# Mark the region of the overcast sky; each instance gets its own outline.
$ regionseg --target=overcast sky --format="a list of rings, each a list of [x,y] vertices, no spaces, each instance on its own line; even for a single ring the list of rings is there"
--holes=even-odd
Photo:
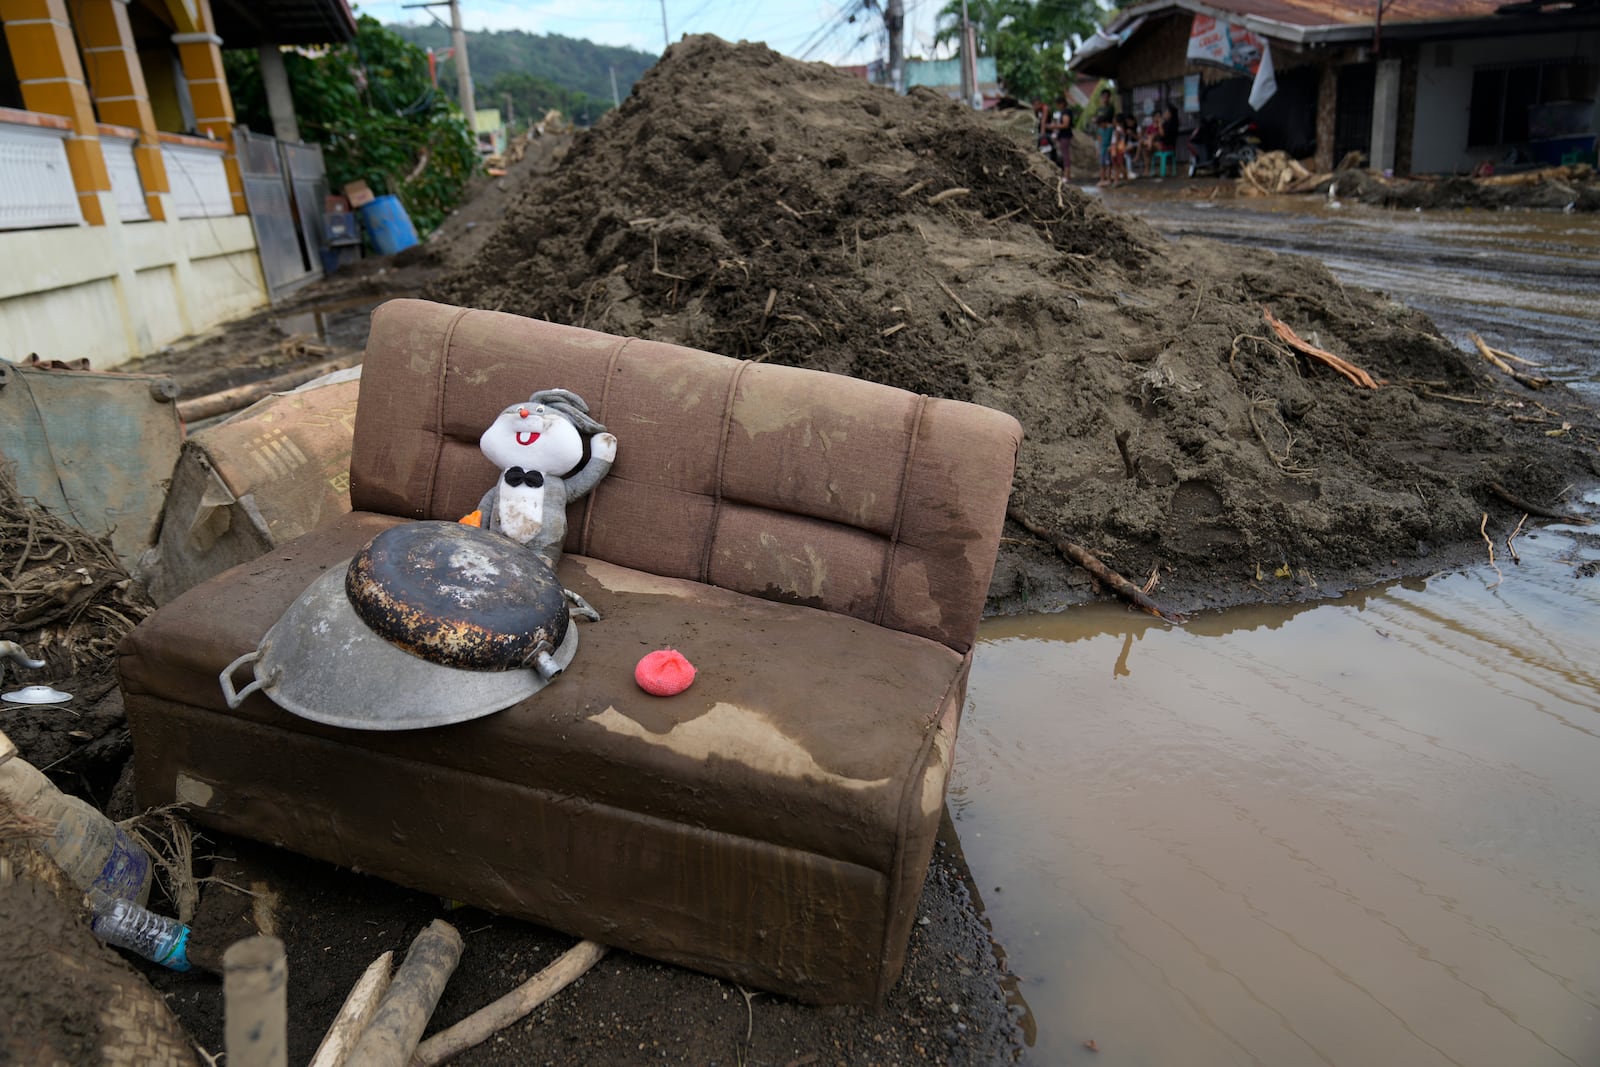
[[[842,23],[841,14],[853,5],[847,0],[665,0],[666,24],[671,41],[690,33],[711,33],[731,41],[763,41],[779,52],[799,58],[845,64],[863,63],[877,57],[881,16],[862,16],[853,24]],[[662,0],[533,0],[461,0],[464,26],[470,30],[522,30],[537,34],[551,33],[607,45],[627,46],[659,55],[663,47]],[[931,55],[934,17],[944,0],[903,0],[907,25],[905,45],[907,55]],[[426,11],[403,8],[403,3],[416,0],[360,0],[355,9],[387,23],[428,21]],[[448,23],[448,7],[431,8]]]

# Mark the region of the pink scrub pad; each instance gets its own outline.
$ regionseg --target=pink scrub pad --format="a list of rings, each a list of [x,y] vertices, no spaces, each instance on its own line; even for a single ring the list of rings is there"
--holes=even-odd
[[[658,696],[670,696],[685,691],[694,680],[696,669],[681,653],[670,649],[651,651],[639,661],[635,671],[635,678],[640,687],[650,694]]]

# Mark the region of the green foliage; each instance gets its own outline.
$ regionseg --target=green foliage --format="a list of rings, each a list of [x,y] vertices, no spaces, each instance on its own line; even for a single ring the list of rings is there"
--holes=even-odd
[[[539,108],[558,107],[571,119],[593,121],[612,106],[610,71],[615,70],[618,93],[625,98],[635,81],[656,61],[656,56],[629,48],[606,46],[553,34],[541,35],[512,31],[466,32],[468,55],[479,107],[502,106],[497,87],[505,75],[526,75],[572,95],[562,103],[548,103]],[[435,23],[420,25],[396,25],[388,28],[415,45],[442,53],[451,45],[449,30]],[[457,89],[453,59],[442,63],[440,85],[453,97]],[[518,114],[523,115],[521,101],[516,102]]]
[[[1099,8],[1095,0],[967,0],[968,18],[975,24],[978,54],[995,57],[999,79],[1009,93],[1019,99],[1049,101],[1059,96],[1069,83],[1066,62],[1069,47],[1095,30]],[[960,41],[962,0],[948,0],[937,16],[936,45]]]
[[[322,145],[330,187],[337,189],[347,182],[365,179],[377,195],[398,195],[420,234],[434,229],[459,200],[463,188],[480,164],[472,136],[462,118],[430,83],[425,53],[384,28],[375,18],[360,16],[355,41],[314,59],[291,51],[284,58],[302,137]],[[237,116],[254,131],[272,129],[255,50],[224,51],[224,61]]]
[[[609,100],[602,103],[582,92],[565,89],[547,80],[522,71],[509,71],[498,74],[486,84],[480,79],[476,79],[476,103],[479,108],[498,107],[504,113],[506,98],[510,97],[515,127],[521,130],[540,120],[549,108],[559,109],[567,120],[586,125],[593,122],[602,111],[610,108]]]

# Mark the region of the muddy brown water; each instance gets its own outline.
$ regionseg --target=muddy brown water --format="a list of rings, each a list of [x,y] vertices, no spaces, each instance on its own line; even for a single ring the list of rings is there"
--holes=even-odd
[[[1034,1063],[1085,1063],[1092,1039],[1101,1065],[1319,1064],[1592,1065],[1600,1060],[1600,580],[1592,575],[1600,543],[1570,528],[1552,527],[1517,539],[1521,559],[1437,577],[1388,585],[1314,606],[1252,606],[1203,615],[1181,629],[1108,605],[1043,616],[990,620],[982,630],[950,795],[951,812],[998,943],[1018,976]]]

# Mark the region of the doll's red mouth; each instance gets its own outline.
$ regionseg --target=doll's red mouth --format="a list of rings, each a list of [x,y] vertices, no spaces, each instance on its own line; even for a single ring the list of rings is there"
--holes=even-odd
[[[518,445],[524,445],[524,446],[533,444],[542,435],[538,432],[519,432],[515,434]]]

